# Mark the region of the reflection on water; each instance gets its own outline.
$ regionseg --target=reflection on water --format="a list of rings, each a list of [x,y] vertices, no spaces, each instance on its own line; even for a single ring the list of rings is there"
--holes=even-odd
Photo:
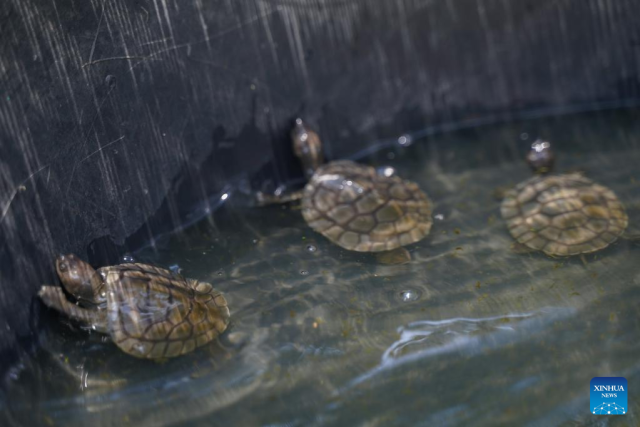
[[[537,253],[523,255],[510,252],[512,240],[500,217],[496,193],[530,176],[521,156],[537,133],[556,143],[559,171],[580,169],[599,183],[613,189],[627,207],[631,226],[640,226],[640,115],[633,112],[570,117],[483,128],[398,144],[361,160],[419,183],[435,203],[433,228],[427,239],[408,247],[412,261],[402,265],[381,265],[373,254],[344,251],[308,228],[296,206],[243,207],[232,198],[214,216],[133,256],[139,261],[155,263],[195,279],[207,281],[226,294],[233,318],[228,330],[219,341],[180,358],[158,363],[130,358],[98,334],[79,329],[77,325],[51,313],[46,328],[41,331],[39,350],[11,368],[2,385],[2,408],[11,425],[167,425],[189,421],[189,425],[357,425],[366,419],[369,425],[551,425],[600,424],[602,419],[589,414],[589,380],[595,376],[626,376],[629,382],[629,414],[606,420],[611,425],[636,425],[640,420],[639,324],[640,273],[637,267],[640,246],[623,240],[582,260],[553,258]]]
[[[377,367],[352,381],[349,385],[355,385],[372,378],[376,375],[414,361],[452,352],[461,353],[476,353],[481,351],[488,340],[492,346],[500,346],[514,336],[522,336],[522,334],[512,335],[516,330],[513,325],[514,321],[530,318],[535,315],[531,313],[524,313],[497,317],[477,318],[454,318],[435,321],[420,321],[412,322],[398,329],[400,336],[383,354],[380,363]],[[545,321],[554,318],[549,309],[542,311]],[[507,334],[501,331],[509,331]]]

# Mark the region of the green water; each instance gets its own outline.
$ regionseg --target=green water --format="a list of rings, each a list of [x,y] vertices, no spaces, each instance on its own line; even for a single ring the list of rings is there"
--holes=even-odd
[[[197,426],[224,425],[308,426],[313,425],[479,425],[637,425],[640,421],[640,245],[623,240],[586,258],[554,259],[539,253],[521,255],[509,251],[512,240],[500,216],[496,193],[530,176],[521,156],[537,134],[555,142],[559,172],[578,169],[615,192],[628,209],[631,224],[640,227],[640,112],[629,111],[545,119],[475,128],[417,140],[409,146],[386,147],[359,161],[377,166],[393,166],[401,177],[418,182],[434,202],[434,225],[427,239],[408,247],[413,259],[406,265],[381,266],[372,255],[345,251],[307,228],[296,205],[250,208],[236,201],[233,194],[213,216],[132,256],[137,260],[180,269],[185,276],[210,282],[227,295],[233,323],[219,341],[164,364],[132,359],[96,333],[91,334],[51,313],[49,326],[40,333],[41,348],[35,355],[24,358],[3,386],[11,422],[20,425],[30,419],[41,425],[144,426],[182,424]],[[589,380],[595,376],[625,376],[629,382],[629,410],[626,416],[603,418],[589,414]]]

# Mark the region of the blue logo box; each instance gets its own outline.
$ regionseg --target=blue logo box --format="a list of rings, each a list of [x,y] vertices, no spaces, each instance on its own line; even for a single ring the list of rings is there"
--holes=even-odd
[[[627,402],[627,380],[622,377],[593,377],[590,383],[590,408],[592,414],[601,415],[622,415],[626,414],[628,409]]]

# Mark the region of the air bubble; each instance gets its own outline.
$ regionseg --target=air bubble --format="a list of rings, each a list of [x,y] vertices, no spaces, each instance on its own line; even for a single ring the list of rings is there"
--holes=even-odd
[[[310,252],[316,252],[318,248],[313,245],[308,245],[306,248],[307,251]]]
[[[25,367],[23,366],[15,366],[9,369],[9,378],[14,381],[19,379],[20,375],[20,371]]]
[[[377,173],[382,176],[389,177],[394,176],[396,173],[396,169],[390,166],[384,166],[377,169]]]
[[[170,266],[169,265],[169,269],[173,272],[179,274],[181,273],[182,269],[178,264],[174,264]]]
[[[397,295],[397,299],[402,302],[412,302],[418,300],[420,297],[420,293],[417,291],[413,289],[407,289],[400,291]]]
[[[386,157],[388,158],[386,159],[393,160],[395,157],[395,153],[391,152],[389,152],[390,153],[387,153]]]
[[[220,269],[217,273],[218,276],[222,276],[223,275],[223,271],[221,270]]]
[[[105,79],[105,84],[111,88],[115,87],[116,83],[116,79],[115,76],[111,75],[107,75]]]
[[[305,276],[309,274],[309,272],[305,270],[300,270],[300,274],[304,276]]]
[[[527,140],[529,137],[528,133],[521,133],[520,138],[522,140]]]
[[[437,214],[433,217],[437,220],[441,220],[440,221],[444,220],[444,215],[442,214]]]
[[[531,148],[538,153],[541,153],[550,148],[551,146],[549,142],[540,140],[537,140],[532,144]]]
[[[404,147],[406,147],[410,146],[413,142],[413,140],[411,136],[409,135],[403,135],[398,138],[398,144]]]
[[[126,254],[121,257],[123,263],[134,263],[136,262],[134,258],[131,254]]]

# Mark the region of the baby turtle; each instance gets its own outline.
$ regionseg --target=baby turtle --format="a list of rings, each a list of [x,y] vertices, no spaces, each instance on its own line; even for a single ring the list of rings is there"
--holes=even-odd
[[[428,235],[432,224],[431,211],[431,202],[415,183],[403,180],[396,176],[389,177],[378,174],[374,168],[349,161],[335,161],[318,168],[304,189],[302,201],[302,215],[310,227],[345,249],[363,252],[374,252],[387,251],[411,244],[419,241]]]
[[[302,215],[311,228],[345,249],[362,252],[377,252],[393,250],[419,241],[428,235],[432,224],[432,203],[416,183],[402,179],[395,175],[389,176],[377,172],[375,168],[345,160],[335,161],[323,165],[321,141],[317,133],[308,129],[300,118],[291,133],[295,155],[300,158],[308,182],[301,192],[270,200],[278,202],[302,199]],[[262,195],[262,203],[268,200]]]
[[[501,206],[502,217],[506,220],[510,233],[519,243],[530,250],[539,250],[551,256],[569,256],[590,253],[603,249],[615,241],[623,234],[628,224],[628,217],[622,204],[611,190],[592,181],[578,173],[564,174],[550,174],[554,163],[554,155],[549,142],[539,140],[534,142],[526,160],[537,175],[519,184],[513,189],[507,192]]]
[[[102,333],[107,334],[120,349],[135,357],[151,359],[176,357],[190,352],[214,339],[227,328],[230,314],[225,298],[208,283],[187,279],[171,271],[140,263],[130,263],[100,268],[96,271],[90,265],[73,255],[60,255],[56,261],[56,270],[65,289],[76,298],[77,304],[68,300],[61,287],[43,285],[38,294],[46,305]]]

